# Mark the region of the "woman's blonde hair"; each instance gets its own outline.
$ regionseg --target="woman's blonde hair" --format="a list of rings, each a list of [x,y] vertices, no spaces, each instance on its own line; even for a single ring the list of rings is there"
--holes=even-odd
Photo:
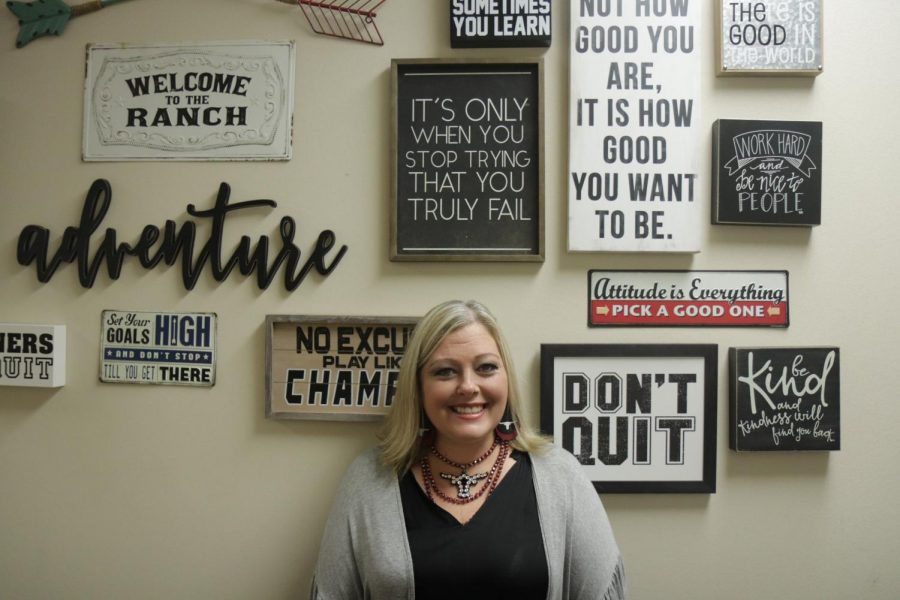
[[[508,346],[493,315],[485,306],[474,300],[463,301],[450,300],[433,307],[416,325],[402,359],[396,386],[396,394],[380,435],[380,453],[382,462],[399,474],[406,472],[421,453],[419,430],[422,422],[423,409],[419,375],[421,369],[444,339],[453,332],[470,324],[478,323],[485,327],[496,343],[507,375],[508,385],[508,408],[519,433],[510,446],[519,450],[529,452],[540,451],[548,443],[545,438],[531,429],[522,418],[522,403],[517,379]]]

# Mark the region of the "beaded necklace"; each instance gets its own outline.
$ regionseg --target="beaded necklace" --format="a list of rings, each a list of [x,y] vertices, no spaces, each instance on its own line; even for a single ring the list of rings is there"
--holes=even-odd
[[[457,497],[453,498],[443,493],[437,486],[431,470],[428,454],[423,455],[421,466],[426,494],[429,499],[434,502],[434,494],[447,502],[460,505],[469,503],[479,498],[486,493],[491,495],[499,482],[502,468],[509,453],[509,443],[495,438],[493,444],[487,452],[476,459],[467,463],[457,463],[445,457],[432,445],[429,452],[435,455],[438,459],[447,464],[463,471],[458,475],[453,475],[449,473],[440,473],[441,477],[448,480],[457,487]],[[471,475],[466,472],[469,468],[486,460],[498,445],[500,446],[497,458],[489,471],[477,474]],[[487,478],[487,484],[474,494],[470,492],[470,487]]]

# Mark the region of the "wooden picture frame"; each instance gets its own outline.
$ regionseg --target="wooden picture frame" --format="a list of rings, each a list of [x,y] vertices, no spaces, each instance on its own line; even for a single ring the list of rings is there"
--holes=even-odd
[[[391,68],[392,88],[390,261],[544,261],[544,145],[543,60],[509,58],[505,59],[393,59]]]
[[[418,317],[334,316],[266,315],[265,393],[266,417],[274,419],[293,419],[370,421],[382,419],[391,407],[400,359]]]
[[[717,365],[718,347],[706,344],[541,344],[541,430],[577,458],[599,493],[714,493],[716,489]]]

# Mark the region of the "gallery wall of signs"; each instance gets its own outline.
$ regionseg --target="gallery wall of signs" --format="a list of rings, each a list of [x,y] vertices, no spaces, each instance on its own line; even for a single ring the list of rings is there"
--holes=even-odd
[[[533,50],[551,46],[552,2],[450,2],[450,48],[505,48],[505,56],[395,57],[383,66],[390,74],[390,230],[385,232],[385,262],[443,262],[540,263],[546,259],[545,212],[565,203],[568,253],[689,254],[703,252],[706,227],[743,225],[805,228],[828,225],[822,180],[823,122],[713,115],[712,132],[702,132],[700,44],[715,27],[717,77],[815,76],[823,72],[821,1],[717,2],[715,24],[702,21],[699,3],[584,0],[569,3],[568,171],[566,199],[546,197],[545,106],[544,62]],[[644,270],[588,269],[585,330],[614,327],[705,328],[710,344],[681,344],[677,329],[664,329],[666,344],[541,344],[541,427],[578,458],[600,492],[715,492],[717,390],[720,357],[727,357],[729,444],[732,451],[833,451],[841,449],[839,348],[806,345],[717,348],[716,328],[751,327],[783,330],[791,325],[790,298],[810,291],[789,288],[789,272],[777,264],[754,270]],[[86,53],[81,159],[86,163],[161,161],[297,161],[293,131],[296,66],[294,42],[255,40],[135,44],[100,39]],[[16,246],[16,261],[45,284],[61,269],[73,269],[82,288],[94,288],[98,272],[106,270],[112,287],[123,270],[178,265],[186,294],[206,271],[219,283],[230,276],[251,278],[260,291],[275,286],[299,295],[309,273],[326,277],[348,260],[348,243],[314,215],[317,238],[301,239],[292,215],[281,216],[277,234],[223,247],[225,221],[235,212],[278,208],[264,188],[257,197],[232,198],[230,185],[221,183],[212,206],[187,205],[189,219],[122,233],[101,224],[115,206],[127,211],[130,193],[98,177],[64,231],[52,231],[35,220],[23,224]],[[398,367],[417,316],[368,316],[363,303],[356,315],[250,314],[264,324],[266,418],[363,421],[381,418],[391,406]],[[174,312],[150,306],[105,308],[96,318],[101,347],[96,376],[102,384],[174,385],[199,388],[216,386],[219,330],[229,327],[212,312]],[[66,328],[64,324],[0,323],[0,385],[56,387],[66,385]],[[712,181],[702,181],[699,166],[712,160]],[[703,156],[704,138],[712,134],[712,156]],[[198,234],[198,222],[210,225],[208,234]],[[584,288],[557,292],[584,296]]]

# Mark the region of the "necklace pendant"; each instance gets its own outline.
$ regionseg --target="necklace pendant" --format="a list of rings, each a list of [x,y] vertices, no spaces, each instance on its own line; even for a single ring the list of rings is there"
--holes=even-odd
[[[471,496],[470,487],[477,484],[480,481],[488,476],[488,472],[470,475],[464,471],[456,476],[449,473],[441,472],[440,476],[445,479],[450,481],[453,485],[457,487],[457,497],[460,499],[469,499]]]

